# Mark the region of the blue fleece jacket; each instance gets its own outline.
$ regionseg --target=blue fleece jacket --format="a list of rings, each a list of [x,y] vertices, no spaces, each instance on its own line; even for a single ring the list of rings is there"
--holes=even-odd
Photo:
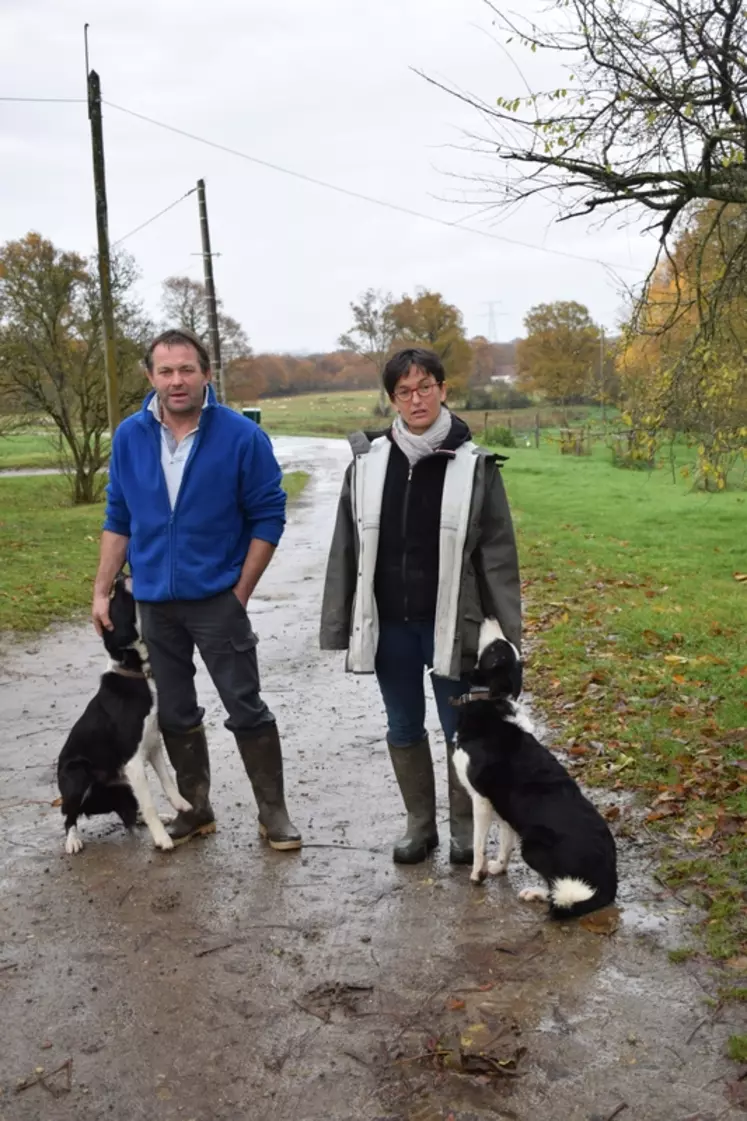
[[[136,600],[158,602],[176,599],[204,599],[233,587],[238,580],[251,540],[258,537],[276,546],[284,530],[286,497],[281,485],[282,476],[268,437],[255,423],[217,402],[211,388],[185,468],[175,507],[171,508],[161,462],[161,426],[148,407],[154,394],[149,394],[140,412],[124,420],[115,433],[110,461],[104,529],[129,537],[128,555]]]

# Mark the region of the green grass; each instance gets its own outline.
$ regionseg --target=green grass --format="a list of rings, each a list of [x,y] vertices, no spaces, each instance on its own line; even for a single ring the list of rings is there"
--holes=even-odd
[[[53,467],[57,466],[59,459],[58,441],[52,434],[34,430],[0,437],[0,469],[20,469]]]
[[[68,619],[88,608],[98,555],[98,543],[103,514],[103,504],[81,507],[71,507],[66,481],[57,477],[0,479],[0,631],[32,632],[41,630],[53,622]],[[304,472],[290,472],[284,476],[283,485],[290,499],[298,497],[310,477]]]
[[[644,474],[614,468],[602,447],[590,458],[565,457],[550,447],[512,450],[504,472],[519,537],[526,601],[526,628],[530,651],[525,684],[535,695],[558,741],[587,782],[638,791],[648,829],[670,844],[671,852],[663,871],[674,886],[682,886],[708,910],[704,930],[706,946],[715,957],[729,958],[743,951],[747,938],[747,771],[744,767],[747,717],[747,584],[734,578],[746,570],[747,494],[736,491],[712,496],[690,492],[684,482],[673,485],[668,468]]]
[[[741,1063],[747,1063],[747,1035],[732,1035],[728,1042],[728,1053],[730,1058],[735,1061]]]

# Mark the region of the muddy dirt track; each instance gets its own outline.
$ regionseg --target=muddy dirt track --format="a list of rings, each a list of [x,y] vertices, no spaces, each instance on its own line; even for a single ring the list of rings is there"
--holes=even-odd
[[[322,574],[347,445],[332,441],[279,440],[283,465],[309,466],[314,476],[250,610],[259,641],[264,693],[277,717],[285,745],[289,807],[307,842],[301,854],[273,854],[257,838],[251,792],[217,700],[201,668],[199,679],[211,746],[218,834],[170,854],[155,854],[143,829],[130,836],[106,820],[82,823],[87,846],[79,857],[66,858],[52,768],[68,728],[94,690],[103,662],[98,640],[87,625],[59,629],[37,640],[4,645],[0,659],[0,864],[0,1121],[344,1121],[473,1121],[483,1118],[541,1121],[711,1121],[745,1117],[730,1103],[726,1083],[739,1072],[723,1055],[735,1012],[709,1022],[707,973],[669,963],[665,949],[683,942],[681,907],[647,876],[653,855],[641,844],[622,847],[620,927],[613,935],[547,924],[541,908],[519,903],[516,888],[533,881],[518,859],[506,880],[473,889],[466,869],[449,868],[445,842],[433,860],[410,870],[392,865],[389,845],[401,822],[400,803],[383,744],[383,715],[374,680],[343,675],[340,655],[322,655],[316,645]],[[447,841],[444,742],[435,738],[443,842]]]

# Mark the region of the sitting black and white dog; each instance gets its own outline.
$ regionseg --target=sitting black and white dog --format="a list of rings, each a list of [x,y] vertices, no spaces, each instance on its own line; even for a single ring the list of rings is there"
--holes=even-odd
[[[472,797],[474,821],[474,860],[471,881],[480,884],[487,875],[505,874],[517,837],[526,863],[543,877],[548,887],[523,889],[519,897],[525,900],[549,900],[551,918],[567,920],[602,908],[614,902],[617,890],[616,845],[604,819],[581,791],[556,757],[535,738],[530,721],[517,702],[521,684],[521,665],[516,647],[507,641],[496,619],[487,619],[481,627],[478,662],[472,678],[470,692],[459,699],[457,747],[453,761],[461,783]],[[494,817],[501,821],[498,860],[486,861],[486,841]]]
[[[58,758],[58,782],[66,833],[65,849],[68,854],[79,853],[83,847],[77,826],[78,817],[117,813],[128,830],[135,825],[139,809],[157,848],[170,851],[174,846],[156,810],[147,781],[145,764],[150,763],[156,772],[168,800],[177,811],[188,811],[192,807],[179,793],[167,762],[160,734],[150,681],[147,651],[139,636],[136,607],[128,578],[121,573],[116,578],[110,602],[110,618],[113,630],[104,631],[103,640],[110,660],[108,670],[101,677],[99,689],[71,730]]]

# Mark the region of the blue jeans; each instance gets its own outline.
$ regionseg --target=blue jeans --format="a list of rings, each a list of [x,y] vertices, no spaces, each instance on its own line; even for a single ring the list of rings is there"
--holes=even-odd
[[[393,747],[404,747],[420,742],[425,736],[425,708],[424,669],[432,667],[434,650],[434,623],[392,622],[382,621],[375,665],[377,678],[387,714],[388,723],[387,740]],[[449,702],[466,692],[470,684],[466,676],[459,681],[431,675],[432,682],[439,718],[447,742],[452,741],[456,732],[457,711]]]

